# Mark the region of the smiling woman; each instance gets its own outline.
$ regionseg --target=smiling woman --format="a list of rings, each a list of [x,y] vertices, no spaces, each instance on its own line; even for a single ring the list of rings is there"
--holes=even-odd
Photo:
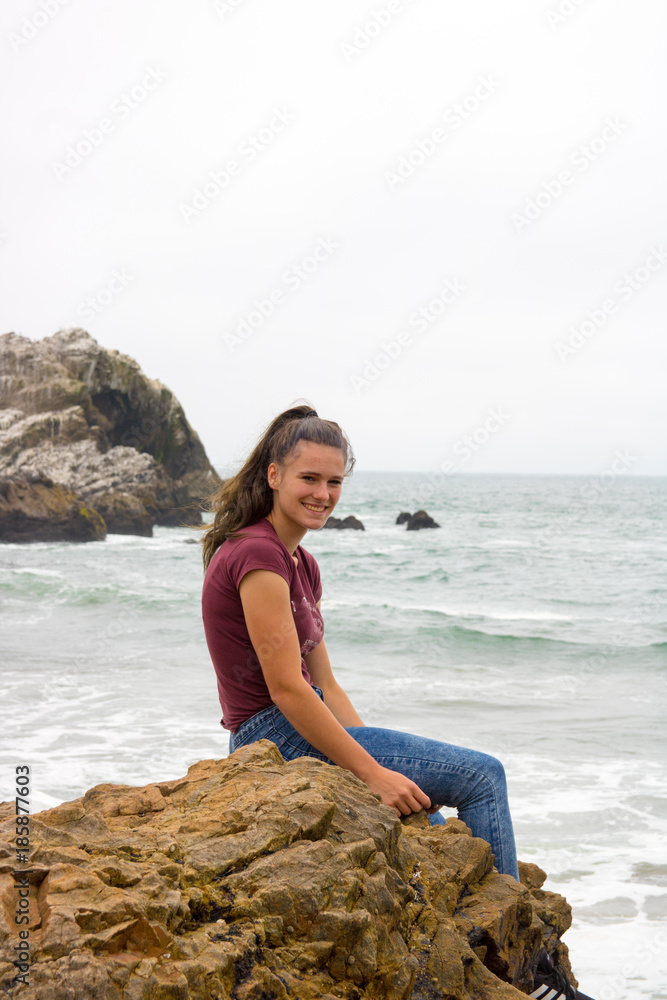
[[[445,822],[438,810],[441,805],[455,806],[474,832],[492,844],[499,870],[519,877],[502,765],[492,757],[409,734],[365,726],[347,696],[334,677],[323,637],[324,627],[320,609],[322,589],[317,561],[300,544],[307,531],[320,529],[339,501],[344,480],[355,465],[351,445],[337,423],[321,419],[308,403],[285,411],[271,423],[243,467],[210,498],[214,519],[203,540],[205,574],[202,609],[206,638],[217,676],[223,726],[231,731],[230,750],[265,737],[273,739],[287,760],[306,754],[350,769],[401,816],[427,809],[434,824]]]
[[[425,810],[432,824],[445,822],[438,811],[442,805],[453,806],[472,831],[491,845],[498,871],[519,878],[504,770],[500,761],[483,753],[404,732],[366,726],[334,676],[323,638],[324,625],[320,609],[322,589],[317,561],[300,543],[307,531],[320,529],[339,501],[344,480],[355,464],[351,448],[338,423],[321,419],[308,404],[287,410],[273,421],[242,468],[210,498],[215,517],[203,540],[205,575],[201,605],[206,639],[217,677],[223,727],[230,729],[230,751],[263,738],[273,741],[286,761],[306,755],[350,770],[400,816]],[[534,970],[534,997],[545,1000],[589,1000],[573,988],[544,949]]]

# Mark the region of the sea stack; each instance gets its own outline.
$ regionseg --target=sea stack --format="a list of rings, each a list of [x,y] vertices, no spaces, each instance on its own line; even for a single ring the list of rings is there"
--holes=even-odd
[[[11,332],[0,337],[0,541],[61,540],[97,540],[108,532],[151,536],[154,525],[172,526],[201,524],[198,501],[214,489],[219,480],[198,437],[171,391],[160,382],[147,377],[133,358],[101,346],[82,328],[67,328],[37,342]]]

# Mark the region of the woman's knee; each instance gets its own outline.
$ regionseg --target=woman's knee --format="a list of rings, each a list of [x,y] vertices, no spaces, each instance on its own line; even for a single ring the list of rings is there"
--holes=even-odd
[[[500,760],[490,755],[480,753],[480,770],[496,789],[505,794],[507,785],[506,780],[506,775],[504,766]]]

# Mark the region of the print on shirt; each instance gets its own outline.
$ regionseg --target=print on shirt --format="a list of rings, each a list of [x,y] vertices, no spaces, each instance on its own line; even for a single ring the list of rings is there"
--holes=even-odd
[[[302,657],[306,656],[315,648],[319,645],[323,635],[323,621],[319,610],[315,604],[311,604],[305,596],[303,596],[298,607],[292,599],[291,605],[295,619],[295,623],[299,632],[299,618],[303,623],[312,626],[308,631],[314,632],[314,638],[309,638],[305,639],[300,648]]]

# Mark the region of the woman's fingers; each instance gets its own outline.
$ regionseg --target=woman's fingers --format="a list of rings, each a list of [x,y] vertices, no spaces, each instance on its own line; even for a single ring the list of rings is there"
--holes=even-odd
[[[373,789],[379,792],[384,802],[396,808],[398,816],[411,814],[413,812],[418,812],[431,806],[431,800],[419,787],[415,782],[398,772],[387,769],[383,769],[382,781]]]

